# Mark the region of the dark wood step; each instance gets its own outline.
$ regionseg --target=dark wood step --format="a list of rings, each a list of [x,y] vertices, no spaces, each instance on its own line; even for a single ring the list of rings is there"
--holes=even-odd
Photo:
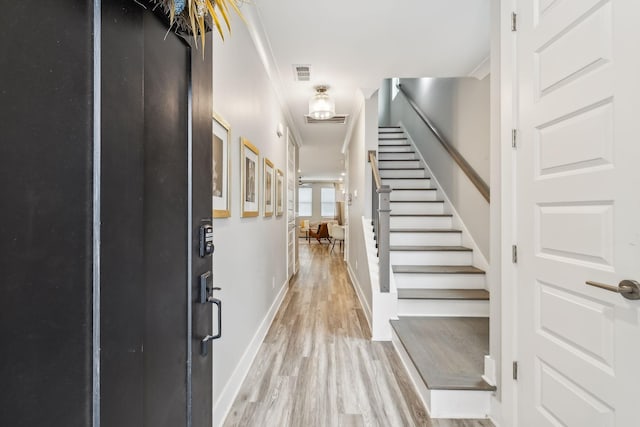
[[[402,161],[411,162],[415,162],[420,160],[418,159],[380,159],[377,161],[382,162],[404,162]]]
[[[387,154],[411,154],[411,153],[415,154],[415,151],[387,151],[383,152],[379,152],[378,155]],[[384,161],[395,161],[393,160],[387,159],[385,160],[381,160]],[[410,160],[419,160],[417,159],[407,159]]]
[[[430,266],[422,265],[393,265],[392,268],[394,273],[402,273],[433,274],[485,274],[484,271],[473,266],[447,266],[428,265]]]
[[[392,168],[379,167],[378,170],[424,170],[424,168],[422,167],[412,167],[400,168],[396,167]]]
[[[397,320],[391,320],[391,325],[422,379],[427,387],[432,390],[468,390],[495,391],[496,387],[488,384],[482,378],[484,367],[484,356],[489,354],[489,319],[473,317],[401,317]]]
[[[398,299],[405,299],[448,300],[489,300],[489,292],[484,289],[432,289],[398,288]]]
[[[378,126],[378,129],[401,129],[401,126]]]
[[[459,246],[424,246],[422,245],[418,246],[408,245],[406,246],[390,246],[390,251],[437,251],[460,252],[469,252],[473,250],[467,247]]]
[[[378,144],[378,147],[409,147],[412,145],[408,144]]]
[[[406,140],[409,138],[405,137],[396,137],[392,138],[379,138],[379,141],[383,141],[398,140]]]

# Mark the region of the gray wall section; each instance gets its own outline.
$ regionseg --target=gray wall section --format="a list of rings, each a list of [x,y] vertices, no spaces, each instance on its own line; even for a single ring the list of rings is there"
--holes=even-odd
[[[273,162],[275,167],[286,171],[287,163],[285,138],[276,136],[276,124],[281,123],[286,124],[272,85],[244,23],[233,14],[232,20],[233,35],[223,42],[217,37],[213,37],[213,110],[224,118],[231,126],[231,218],[214,219],[214,241],[216,249],[213,258],[213,270],[214,284],[223,288],[217,295],[223,300],[223,338],[214,342],[214,401],[218,400],[270,309],[287,278],[286,265],[287,252],[286,229],[286,215],[267,217],[262,216],[262,206],[258,218],[240,218],[240,136],[249,139],[260,151],[259,177],[263,172],[263,158],[267,157]],[[261,206],[263,199],[262,189],[259,194]]]
[[[449,142],[456,148],[486,182],[490,183],[490,107],[490,77],[480,80],[471,78],[439,79],[424,78],[420,79],[401,79],[401,84]],[[399,94],[391,103],[391,123],[403,123],[444,191],[451,201],[485,258],[489,260],[490,234],[489,205],[416,114],[403,95]]]
[[[378,108],[378,122],[379,126],[391,126],[391,115],[390,111],[391,105],[390,106],[392,93],[391,89],[392,79],[384,79],[381,84],[378,94],[379,103]]]

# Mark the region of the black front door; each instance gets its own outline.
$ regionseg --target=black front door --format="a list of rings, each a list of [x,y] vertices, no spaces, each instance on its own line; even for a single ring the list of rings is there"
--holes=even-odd
[[[200,304],[196,292],[199,275],[211,268],[211,257],[200,258],[197,248],[200,219],[210,216],[210,162],[201,159],[211,156],[210,57],[203,61],[200,51],[192,51],[189,41],[167,31],[166,22],[130,1],[103,3],[102,65],[103,145],[103,244],[102,301],[101,416],[102,426],[210,427],[212,412],[212,383],[211,352],[205,357],[200,354],[200,339],[211,332],[211,304]]]

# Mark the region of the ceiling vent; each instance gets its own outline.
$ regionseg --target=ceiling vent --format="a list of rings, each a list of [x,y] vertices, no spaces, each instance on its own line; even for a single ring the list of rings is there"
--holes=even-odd
[[[305,122],[308,124],[345,124],[347,120],[348,116],[347,114],[335,114],[332,118],[326,119],[321,120],[315,119],[308,115],[305,115]]]
[[[309,64],[295,64],[293,65],[294,73],[294,80],[297,81],[310,81],[310,75],[311,69]]]

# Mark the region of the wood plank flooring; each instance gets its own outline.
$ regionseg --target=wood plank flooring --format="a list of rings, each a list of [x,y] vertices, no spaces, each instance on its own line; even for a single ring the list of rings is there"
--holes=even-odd
[[[328,244],[300,243],[300,270],[277,315],[225,422],[224,426],[297,427],[369,426],[392,427],[416,426],[437,427],[493,427],[489,420],[430,420],[390,342],[372,342],[365,316],[349,280],[340,251],[329,252]]]

